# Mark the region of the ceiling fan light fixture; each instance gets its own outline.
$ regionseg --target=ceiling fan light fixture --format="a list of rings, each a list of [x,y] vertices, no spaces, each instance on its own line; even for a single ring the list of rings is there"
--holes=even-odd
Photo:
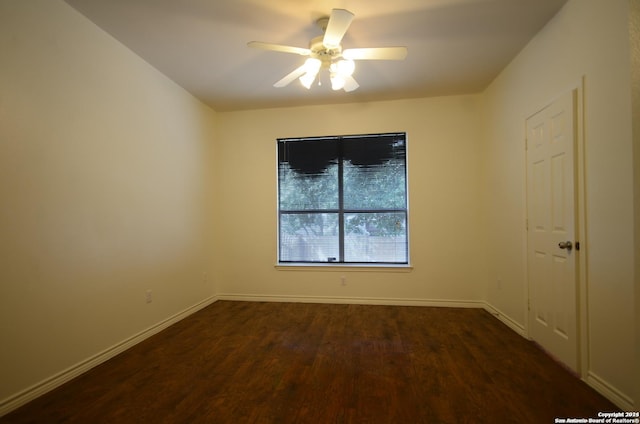
[[[351,76],[353,73],[355,69],[355,62],[352,60],[346,59],[342,59],[336,62],[336,70],[340,75],[347,76]]]
[[[331,85],[333,90],[339,90],[343,88],[345,84],[345,80],[343,76],[338,73],[332,72],[331,71],[330,77]]]
[[[320,59],[314,58],[308,58],[305,62],[304,66],[305,74],[300,77],[299,79],[301,83],[305,88],[309,89],[313,83],[320,69],[322,63]]]
[[[311,58],[306,59],[304,66],[307,73],[310,73],[317,74],[320,68],[322,63],[320,59],[311,57]]]
[[[354,61],[350,60],[341,59],[337,61],[332,63],[329,68],[330,74],[331,85],[333,90],[338,90],[343,89],[346,83],[347,78],[351,77],[355,69],[355,65]]]
[[[313,74],[307,73],[305,74],[299,78],[299,80],[303,86],[307,89],[310,89],[316,77],[316,74]]]

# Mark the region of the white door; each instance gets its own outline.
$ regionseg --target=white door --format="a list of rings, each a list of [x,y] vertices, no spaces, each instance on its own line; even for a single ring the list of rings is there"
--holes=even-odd
[[[527,202],[529,309],[529,335],[553,356],[577,372],[578,368],[577,329],[577,270],[576,213],[575,165],[574,152],[576,140],[576,92],[570,92],[526,120],[527,143]]]

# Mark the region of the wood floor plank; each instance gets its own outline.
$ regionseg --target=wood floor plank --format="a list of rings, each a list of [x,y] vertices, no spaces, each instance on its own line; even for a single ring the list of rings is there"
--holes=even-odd
[[[0,423],[427,423],[550,423],[557,417],[595,418],[598,411],[617,411],[616,407],[546,355],[533,344],[513,332],[485,311],[476,309],[219,301],[183,320],[68,383],[1,418]]]

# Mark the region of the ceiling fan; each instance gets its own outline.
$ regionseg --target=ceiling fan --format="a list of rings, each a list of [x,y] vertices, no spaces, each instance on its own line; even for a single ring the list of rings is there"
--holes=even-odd
[[[247,43],[249,47],[308,56],[304,64],[296,69],[274,84],[275,87],[282,87],[286,86],[298,78],[303,86],[309,89],[317,77],[321,69],[328,69],[333,90],[343,90],[349,92],[360,87],[352,75],[355,69],[355,60],[403,60],[407,54],[407,47],[390,47],[342,49],[341,42],[354,17],[353,13],[344,9],[333,9],[329,17],[320,18],[317,23],[325,34],[314,38],[309,42],[309,48],[304,48],[254,41]]]

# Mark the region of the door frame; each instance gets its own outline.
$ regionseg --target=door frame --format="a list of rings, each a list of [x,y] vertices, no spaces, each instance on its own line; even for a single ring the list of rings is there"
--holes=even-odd
[[[582,379],[586,378],[589,367],[588,312],[588,268],[587,260],[588,250],[586,204],[586,180],[585,143],[584,96],[585,78],[583,75],[579,80],[560,93],[574,92],[575,98],[575,140],[574,153],[575,197],[576,240],[580,242],[580,250],[576,257],[576,303],[577,369]],[[527,287],[524,294],[525,316],[525,328],[524,334],[527,339],[532,340],[530,323],[531,319],[530,301],[532,288],[529,279],[528,246],[528,231],[527,227],[528,211],[526,130],[526,121],[531,117],[556,101],[561,96],[556,96],[536,107],[524,117],[523,122],[524,141],[523,146],[523,223],[523,247],[524,277]]]

